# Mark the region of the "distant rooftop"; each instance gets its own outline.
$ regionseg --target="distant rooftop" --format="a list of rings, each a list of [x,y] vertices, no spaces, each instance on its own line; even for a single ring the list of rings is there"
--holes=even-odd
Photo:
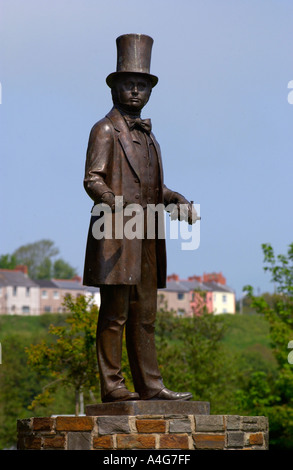
[[[52,281],[57,287],[61,289],[76,290],[87,290],[85,286],[83,286],[80,280],[74,279],[52,279]]]
[[[186,280],[181,280],[177,274],[173,274],[168,276],[166,286],[163,290],[171,292],[189,292],[195,290],[214,292],[235,292],[231,288],[226,285],[226,280],[222,274],[223,273],[214,273],[206,274],[206,273],[202,276],[198,276],[194,275],[190,277]]]
[[[30,287],[37,287],[37,284],[23,273],[24,272],[19,271],[4,269],[0,269],[0,286],[4,287],[5,286],[9,286]]]
[[[58,286],[52,280],[42,279],[37,279],[33,281],[40,287],[43,288],[55,288],[55,290]]]

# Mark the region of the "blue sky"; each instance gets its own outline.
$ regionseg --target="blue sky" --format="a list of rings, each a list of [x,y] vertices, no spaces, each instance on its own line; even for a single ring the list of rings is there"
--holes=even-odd
[[[21,245],[46,238],[54,241],[62,256],[82,274],[88,225],[92,203],[82,187],[86,148],[91,127],[112,108],[110,92],[105,82],[105,77],[116,69],[116,37],[125,33],[144,33],[154,38],[151,71],[160,78],[142,115],[152,119],[154,132],[161,145],[166,185],[201,205],[200,247],[194,251],[182,251],[180,240],[167,240],[169,274],[176,272],[183,278],[204,272],[221,271],[239,297],[244,285],[250,284],[261,292],[273,289],[268,276],[263,271],[262,243],[271,243],[277,253],[285,253],[293,239],[292,204],[293,106],[288,101],[288,84],[293,78],[293,1],[265,0],[150,0],[146,2],[108,0],[104,2],[97,0],[0,0],[0,81],[2,85],[2,103],[0,107],[0,210],[1,216],[0,253],[11,253]]]

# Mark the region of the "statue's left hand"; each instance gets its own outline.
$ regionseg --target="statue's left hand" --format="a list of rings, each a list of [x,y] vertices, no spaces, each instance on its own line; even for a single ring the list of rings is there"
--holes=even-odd
[[[173,193],[172,201],[170,201],[174,204],[176,204],[176,208],[171,213],[171,220],[173,220],[177,219],[181,221],[186,221],[191,225],[195,223],[196,221],[200,219],[198,216],[196,211],[192,203],[193,202],[190,202],[183,196],[178,193]]]

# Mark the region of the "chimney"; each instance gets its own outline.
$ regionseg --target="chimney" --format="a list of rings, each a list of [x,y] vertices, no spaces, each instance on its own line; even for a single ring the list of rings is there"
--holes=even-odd
[[[82,282],[82,278],[80,276],[76,275],[71,279],[74,281],[81,283]]]
[[[174,274],[167,276],[167,280],[168,282],[173,281],[174,281],[178,282],[179,280],[179,276],[177,274]]]
[[[22,272],[27,278],[28,276],[28,269],[26,265],[19,265],[15,267],[14,270],[15,271]]]
[[[202,282],[202,278],[201,276],[193,275],[194,276],[189,276],[188,279],[188,281],[194,281],[194,280],[200,283]]]
[[[203,278],[203,282],[214,282],[222,285],[226,285],[226,278],[222,275],[221,271],[220,273],[215,273],[209,273],[208,274],[204,273]]]

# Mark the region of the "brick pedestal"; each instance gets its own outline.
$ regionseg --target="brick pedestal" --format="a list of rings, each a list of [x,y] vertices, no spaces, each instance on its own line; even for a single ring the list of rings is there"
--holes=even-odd
[[[248,416],[228,415],[161,414],[151,415],[132,415],[69,417],[62,416],[24,419],[17,422],[18,438],[17,449],[22,450],[54,450],[58,449],[69,450],[94,450],[159,449],[208,450],[252,450],[250,449],[268,450],[268,419],[261,416],[252,417]]]

